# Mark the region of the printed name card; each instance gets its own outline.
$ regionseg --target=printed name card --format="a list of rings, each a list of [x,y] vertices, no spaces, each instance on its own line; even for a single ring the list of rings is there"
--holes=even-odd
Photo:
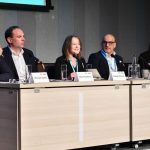
[[[94,81],[93,75],[92,72],[77,72],[77,75],[74,81]]]
[[[31,75],[33,83],[38,83],[49,82],[49,78],[48,77],[47,72],[37,72],[35,73],[31,73]]]
[[[124,71],[119,71],[117,72],[111,72],[110,75],[109,80],[126,80],[126,77]]]

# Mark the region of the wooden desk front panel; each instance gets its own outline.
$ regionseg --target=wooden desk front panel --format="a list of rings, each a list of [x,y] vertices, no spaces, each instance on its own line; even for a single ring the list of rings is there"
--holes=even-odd
[[[132,139],[133,141],[142,140],[150,139],[150,85],[146,85],[146,88],[141,85],[132,85],[132,121]]]
[[[114,86],[71,87],[69,88],[42,88],[38,94],[32,89],[22,89],[21,92],[21,144],[22,150],[59,150],[92,146],[114,143],[129,141],[129,88],[126,84],[126,86],[120,86],[119,89],[115,89]]]
[[[10,89],[0,89],[0,150],[18,150],[17,135],[17,130],[18,113],[17,115],[18,109],[18,92],[16,90]]]
[[[91,143],[91,145],[98,145],[98,144],[102,145],[116,143],[129,141],[129,87],[127,86],[120,86],[119,89],[115,89],[115,87],[113,86],[105,86],[103,87],[96,87],[92,89],[90,88],[87,90],[84,99],[85,99],[84,104],[84,121],[85,129],[84,135],[85,139],[85,143]]]

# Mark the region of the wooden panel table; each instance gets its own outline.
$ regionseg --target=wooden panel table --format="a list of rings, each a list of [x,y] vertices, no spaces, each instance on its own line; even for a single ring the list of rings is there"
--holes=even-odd
[[[131,139],[132,141],[145,140],[150,139],[150,81],[148,80],[133,80],[132,83],[132,132]]]
[[[97,81],[95,82],[54,82],[38,84],[0,84],[0,96],[1,94],[0,103],[0,147],[4,150],[61,150],[108,144],[126,142],[130,140],[129,131],[129,81]]]

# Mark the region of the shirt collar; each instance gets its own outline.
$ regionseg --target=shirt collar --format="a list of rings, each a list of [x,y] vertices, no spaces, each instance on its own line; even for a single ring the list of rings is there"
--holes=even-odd
[[[99,51],[101,52],[103,56],[108,57],[110,56],[104,51],[106,50],[102,49]],[[116,54],[115,50],[112,54],[115,55],[116,55]]]
[[[9,47],[10,50],[12,54],[16,56],[23,55],[24,51],[22,48],[19,54],[19,55],[11,48]]]

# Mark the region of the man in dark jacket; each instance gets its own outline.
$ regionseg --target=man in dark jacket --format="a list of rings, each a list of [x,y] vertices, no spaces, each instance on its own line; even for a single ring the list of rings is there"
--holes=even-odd
[[[5,61],[2,55],[2,49],[0,46],[0,81],[9,81],[9,79],[12,79],[12,75],[10,70]]]
[[[139,55],[138,62],[140,65],[141,69],[146,69],[150,70],[150,44],[148,50],[143,52]]]
[[[37,64],[39,60],[34,56],[32,51],[25,48],[24,49],[25,40],[24,33],[22,29],[18,26],[10,26],[5,32],[5,38],[8,45],[7,47],[3,48],[3,54],[4,58],[12,73],[14,79],[25,80],[26,78],[26,72],[27,70],[26,65],[31,65],[32,67],[32,71],[35,72],[37,71]]]
[[[89,56],[88,63],[91,64],[92,64],[92,68],[96,68],[100,74],[102,78],[107,79],[105,80],[109,79],[110,72],[123,71],[125,71],[125,66],[124,66],[122,57],[116,54],[115,50],[116,46],[116,41],[115,37],[111,34],[106,34],[103,38],[101,43],[102,45],[102,49],[96,53],[94,53]]]

